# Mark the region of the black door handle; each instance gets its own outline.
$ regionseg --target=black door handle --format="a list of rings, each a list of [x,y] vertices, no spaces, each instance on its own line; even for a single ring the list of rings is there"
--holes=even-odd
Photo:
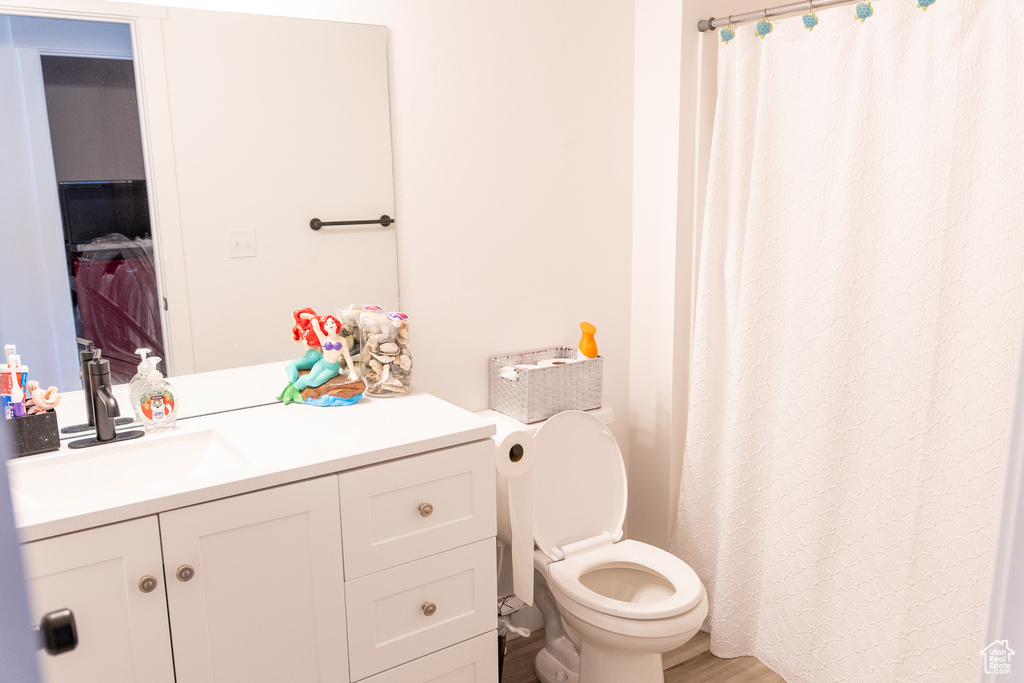
[[[44,615],[41,620],[39,628],[43,641],[41,645],[49,655],[55,655],[74,650],[78,643],[77,629],[73,612],[69,609],[62,609]]]

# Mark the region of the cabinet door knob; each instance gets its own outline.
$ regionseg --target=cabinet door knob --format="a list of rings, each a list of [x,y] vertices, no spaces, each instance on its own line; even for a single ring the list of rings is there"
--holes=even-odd
[[[149,593],[155,590],[158,584],[158,582],[156,578],[150,575],[146,575],[141,578],[139,582],[139,590],[144,593]]]
[[[429,617],[435,614],[437,608],[435,604],[429,601],[423,603],[421,607],[422,611],[425,616]]]
[[[77,629],[74,613],[69,609],[64,609],[46,614],[42,617],[39,630],[43,638],[42,646],[49,655],[57,655],[75,649],[78,643]]]
[[[430,516],[434,509],[431,503],[421,503],[418,508],[420,515],[425,518]]]
[[[176,576],[180,582],[189,582],[195,575],[195,571],[192,566],[186,564],[179,566],[176,572]]]

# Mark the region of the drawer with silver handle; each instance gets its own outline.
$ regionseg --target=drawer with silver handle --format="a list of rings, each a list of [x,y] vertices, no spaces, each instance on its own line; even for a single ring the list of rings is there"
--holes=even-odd
[[[442,649],[446,646],[488,632],[492,634],[496,626],[495,596],[497,591],[494,563],[494,539],[487,539],[345,583],[351,679],[358,680]]]
[[[482,441],[339,474],[345,578],[351,580],[435,553],[468,544],[495,534],[494,469],[493,446],[490,441]]]
[[[498,683],[498,658],[495,633],[489,632],[484,634],[378,674],[365,680],[365,683]]]

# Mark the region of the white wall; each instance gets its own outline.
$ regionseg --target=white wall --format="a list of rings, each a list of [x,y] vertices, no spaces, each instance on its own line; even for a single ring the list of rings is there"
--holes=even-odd
[[[635,128],[633,159],[633,191],[631,365],[629,395],[630,461],[630,536],[666,548],[677,509],[688,404],[689,361],[695,277],[715,98],[718,39],[714,33],[697,33],[697,22],[726,10],[737,14],[764,6],[763,0],[729,0],[725,8],[720,0],[636,0],[636,59]],[[648,349],[653,339],[661,341],[658,367],[652,372]]]
[[[604,398],[621,418],[612,425],[618,439],[628,448],[626,431],[629,329],[633,12],[631,3],[578,0],[562,2],[483,3],[471,0],[430,3],[428,13],[417,0],[388,3],[391,11],[380,19],[391,28],[392,100],[397,206],[406,227],[399,232],[400,289],[404,308],[417,317],[418,384],[472,411],[488,407],[486,363],[487,356],[579,341],[581,319],[597,324],[599,349],[604,358]]]
[[[472,411],[488,408],[487,360],[488,356],[578,342],[580,320],[594,322],[604,363],[604,400],[619,416],[612,429],[628,452],[627,405],[629,348],[633,30],[633,2],[575,0],[553,3],[536,0],[514,3],[480,2],[476,0],[383,0],[379,2],[196,0],[159,2],[148,3],[382,24],[389,27],[389,56],[401,302],[414,323],[415,385]]]

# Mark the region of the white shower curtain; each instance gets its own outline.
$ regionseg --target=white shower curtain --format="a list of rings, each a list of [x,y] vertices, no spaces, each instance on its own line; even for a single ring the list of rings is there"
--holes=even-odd
[[[812,33],[796,18],[776,21],[773,33],[760,40],[749,25],[719,51],[719,86],[698,286],[689,419],[673,550],[697,571],[709,591],[712,652],[720,656],[754,655],[790,682],[823,681],[879,683],[969,681],[979,676],[1009,430],[1016,357],[1024,315],[1024,9],[1020,0],[939,0],[924,12],[911,0],[873,2],[874,15],[861,24],[852,6],[822,11]]]

